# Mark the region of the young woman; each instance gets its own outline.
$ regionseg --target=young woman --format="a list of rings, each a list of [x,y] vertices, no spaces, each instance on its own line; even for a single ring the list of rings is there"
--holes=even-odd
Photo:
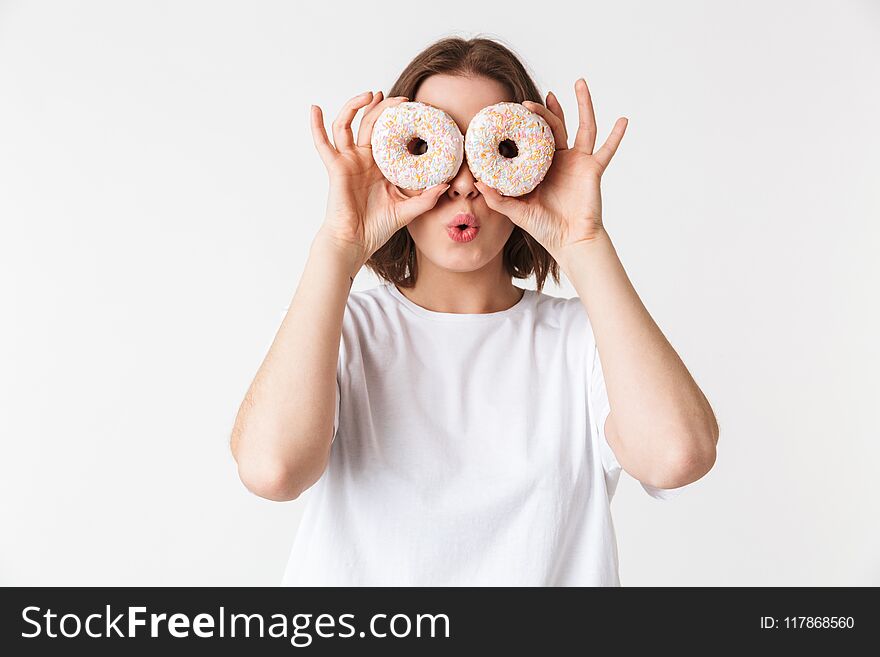
[[[231,445],[243,483],[253,493],[272,500],[293,500],[306,491],[308,500],[282,583],[292,585],[619,585],[616,539],[609,506],[622,468],[656,498],[668,497],[708,472],[715,462],[718,427],[709,403],[641,302],[628,279],[603,222],[599,183],[624,134],[627,120],[620,117],[604,144],[595,149],[596,125],[586,81],[574,83],[579,121],[573,141],[567,134],[562,106],[552,92],[543,100],[522,64],[509,49],[491,40],[449,38],[431,45],[408,65],[388,94],[366,92],[348,100],[333,123],[330,143],[319,106],[310,110],[315,146],[330,176],[327,211],[288,311],[237,415]],[[446,110],[463,133],[478,110],[501,101],[520,102],[550,123],[557,146],[550,172],[534,191],[522,197],[504,197],[475,179],[465,161],[451,182],[418,192],[399,189],[383,178],[371,155],[371,130],[380,112],[409,98]],[[560,266],[579,294],[568,300],[541,292],[548,273],[558,284]],[[478,226],[475,239],[453,240],[447,230],[459,214],[471,214]],[[350,293],[352,279],[364,264],[386,282],[371,290]],[[537,290],[522,289],[511,281],[536,277]],[[363,108],[356,137],[350,125]]]

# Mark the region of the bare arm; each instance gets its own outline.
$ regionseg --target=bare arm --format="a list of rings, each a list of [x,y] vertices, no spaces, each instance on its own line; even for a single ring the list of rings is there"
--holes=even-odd
[[[344,310],[351,283],[349,267],[333,247],[318,235],[312,244],[306,266],[287,313],[240,407],[232,432],[231,449],[238,466],[239,476],[247,488],[259,496],[278,501],[295,499],[320,477],[326,466],[331,445],[336,391],[336,371]]]
[[[607,233],[600,229],[593,240],[572,246],[561,258],[560,265],[574,285],[591,321],[602,364],[611,410],[605,424],[605,435],[623,469],[641,482],[661,488],[674,488],[688,484],[706,474],[714,464],[718,427],[711,407],[678,355],[649,314],[631,283]]]

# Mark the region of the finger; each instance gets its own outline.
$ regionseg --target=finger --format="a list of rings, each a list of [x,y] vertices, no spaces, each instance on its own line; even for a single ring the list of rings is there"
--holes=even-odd
[[[562,150],[567,148],[566,133],[564,123],[552,112],[542,104],[526,100],[522,104],[532,111],[540,115],[549,124],[554,137],[556,149]]]
[[[369,104],[364,108],[364,116],[371,111],[372,108],[382,101],[384,97],[381,90],[373,94],[373,97]]]
[[[628,124],[628,118],[622,117],[617,120],[611,133],[601,148],[595,153],[594,157],[600,164],[604,170],[607,167],[618,148]]]
[[[596,125],[595,116],[588,87],[584,78],[579,78],[575,84],[575,89],[578,106],[579,124],[574,143],[574,148],[582,151],[588,154],[592,154],[595,143],[596,135]]]
[[[316,105],[312,105],[310,110],[311,130],[314,144],[325,166],[329,166],[338,153],[329,141],[324,124],[323,114],[321,108]]]
[[[565,137],[566,145],[568,142],[568,136],[563,109],[557,98],[552,91],[548,91],[546,102],[547,107],[558,117],[565,131]]]
[[[526,215],[527,207],[526,203],[517,198],[502,195],[498,191],[484,183],[479,181],[475,181],[475,185],[482,195],[490,209],[494,210],[506,216],[515,224],[521,226]]]
[[[349,148],[353,146],[354,142],[351,128],[351,124],[358,110],[369,103],[372,98],[372,92],[368,91],[363,93],[348,100],[342,108],[333,123],[332,127],[334,143],[337,150],[341,150]]]
[[[389,98],[382,100],[371,108],[368,108],[359,126],[357,141],[358,146],[370,147],[372,131],[376,121],[385,109],[389,107],[398,105],[409,100],[404,96],[398,96]]]
[[[406,200],[400,201],[397,207],[397,215],[400,227],[402,227],[410,222],[415,218],[426,212],[435,206],[439,198],[450,188],[450,184],[438,184],[424,189],[419,195],[407,198]]]
[[[362,125],[364,121],[371,111],[377,104],[383,100],[383,93],[381,90],[375,93],[374,92],[372,99],[368,105],[363,108],[363,114],[360,120],[360,125]],[[354,141],[357,143],[357,140]],[[360,135],[360,128],[359,133]]]

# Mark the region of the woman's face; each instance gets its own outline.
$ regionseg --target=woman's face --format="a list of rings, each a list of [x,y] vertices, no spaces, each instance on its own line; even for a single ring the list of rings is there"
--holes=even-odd
[[[449,183],[450,187],[431,210],[415,218],[407,226],[421,258],[425,258],[438,268],[460,272],[469,272],[482,268],[499,256],[515,225],[505,216],[488,208],[484,199],[475,186],[473,176],[465,160],[456,175]],[[500,82],[482,77],[466,77],[443,74],[435,74],[425,79],[421,84],[414,100],[428,104],[443,110],[450,115],[464,135],[473,115],[487,106],[510,100],[509,93]],[[447,224],[460,214],[470,214],[474,216],[479,227],[474,238],[469,241],[457,241],[450,237]],[[420,191],[402,190],[406,196],[416,196]],[[419,262],[421,270],[427,263]]]

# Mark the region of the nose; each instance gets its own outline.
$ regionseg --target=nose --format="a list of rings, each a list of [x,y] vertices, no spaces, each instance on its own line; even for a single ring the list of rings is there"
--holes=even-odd
[[[446,193],[453,198],[460,198],[473,199],[479,196],[479,190],[474,186],[475,180],[465,158],[462,163],[455,177],[449,182],[450,186]]]

